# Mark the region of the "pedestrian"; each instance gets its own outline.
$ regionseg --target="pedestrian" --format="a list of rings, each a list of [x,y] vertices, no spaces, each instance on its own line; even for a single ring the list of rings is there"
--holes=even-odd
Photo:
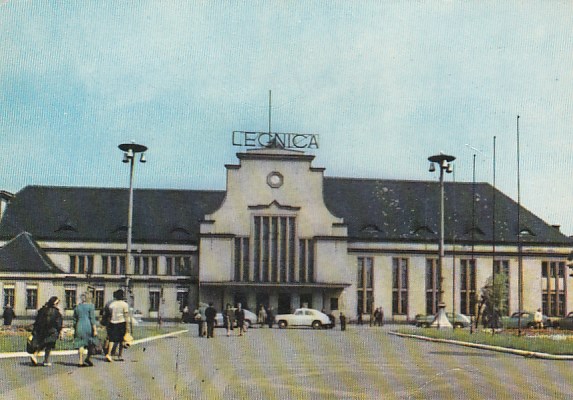
[[[541,308],[539,308],[534,314],[534,325],[536,329],[540,329],[543,328],[543,317]]]
[[[269,328],[272,328],[274,323],[274,310],[272,306],[269,306],[268,310],[267,311],[267,323]]]
[[[260,325],[260,327],[263,327],[267,320],[267,314],[265,309],[263,305],[261,304],[259,308],[258,315],[258,322]]]
[[[38,363],[37,358],[41,350],[44,349],[44,359],[43,366],[48,367],[52,365],[49,360],[51,351],[54,349],[57,339],[60,338],[63,324],[63,319],[58,307],[60,301],[57,296],[52,296],[44,306],[38,310],[32,330],[33,341],[37,344],[34,352],[30,357],[33,365],[37,367]]]
[[[341,311],[339,318],[340,319],[341,331],[345,331],[346,329],[346,317],[344,313],[342,312]]]
[[[11,325],[13,320],[16,316],[14,311],[10,304],[6,304],[6,305],[3,312],[3,322],[4,326],[9,326]]]
[[[92,348],[97,335],[97,331],[94,305],[90,302],[86,293],[82,293],[80,296],[80,303],[75,307],[73,316],[74,328],[74,344],[78,350],[79,360],[79,367],[94,366],[90,359],[92,355]],[[84,361],[84,350],[87,350],[87,355]]]
[[[233,309],[231,304],[227,303],[225,309],[222,314],[223,314],[223,322],[228,337],[230,336],[232,331],[233,331],[233,327],[235,320],[234,310]]]
[[[200,309],[195,309],[193,315],[193,320],[195,324],[196,322],[198,329],[198,336],[201,337],[202,337],[202,333],[201,314],[199,310]]]
[[[235,318],[237,322],[237,326],[239,330],[239,336],[243,336],[245,329],[244,325],[245,323],[245,314],[241,303],[237,303],[237,307],[235,311]]]
[[[115,361],[125,361],[122,357],[124,345],[123,344],[126,333],[131,333],[128,326],[129,312],[129,306],[124,300],[124,294],[123,290],[119,289],[112,294],[114,299],[108,306],[111,313],[111,317],[107,326],[107,333],[109,340],[109,344],[107,353],[105,356],[106,362],[113,362],[111,356],[114,349],[119,347],[118,353]]]
[[[384,317],[384,312],[382,307],[379,307],[378,317],[377,321],[377,325],[381,327],[383,326],[384,322],[383,323]]]
[[[209,302],[208,306],[205,310],[205,314],[207,326],[207,338],[213,338],[214,336],[214,329],[215,319],[217,312],[215,308],[213,306],[213,302]]]
[[[182,323],[189,323],[190,321],[189,307],[186,305],[185,305],[182,310]]]
[[[200,337],[206,337],[207,335],[206,317],[205,312],[208,305],[204,303],[200,303],[199,307],[200,317]]]
[[[358,310],[357,323],[358,325],[362,325],[363,324],[363,320],[362,309],[360,309]]]

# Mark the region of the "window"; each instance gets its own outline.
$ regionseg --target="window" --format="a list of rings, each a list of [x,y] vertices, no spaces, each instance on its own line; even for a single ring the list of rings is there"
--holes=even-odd
[[[93,274],[94,256],[92,255],[70,255],[70,273],[81,274]]]
[[[149,311],[159,311],[160,297],[160,289],[158,288],[150,288],[149,297]]]
[[[3,294],[3,305],[5,306],[10,305],[14,310],[15,306],[15,289],[14,285],[4,285]]]
[[[77,290],[76,285],[66,285],[65,287],[64,285],[65,299],[65,309],[68,310],[76,308]]]
[[[504,274],[506,278],[506,296],[503,300],[503,309],[505,309],[505,314],[509,316],[509,297],[510,283],[509,264],[509,260],[494,260],[494,274]]]
[[[313,240],[309,239],[299,239],[299,264],[300,270],[299,274],[300,278],[300,282],[314,282],[314,244]]]
[[[235,281],[249,281],[249,237],[235,237],[234,269],[235,267],[234,278]]]
[[[404,315],[408,313],[408,259],[402,258],[393,258],[392,271],[393,292],[392,305],[393,314],[398,315]]]
[[[440,299],[441,287],[442,278],[441,269],[438,263],[438,259],[426,259],[426,286],[426,314],[431,315],[435,315],[438,311],[438,304]]]
[[[26,309],[34,309],[34,310],[38,308],[38,289],[36,285],[28,285],[26,288]]]
[[[249,281],[260,282],[294,282],[307,281],[309,277],[309,271],[314,267],[307,264],[313,262],[306,252],[303,258],[299,254],[299,268],[297,269],[295,244],[296,232],[295,217],[275,216],[255,216],[253,222],[253,269],[252,276],[249,275]],[[245,280],[245,260],[245,247],[241,252],[235,252],[235,277],[237,277],[237,268],[243,265],[243,272],[242,279]],[[235,250],[239,245],[236,241]],[[238,257],[243,257],[242,262]],[[299,271],[304,267],[304,272]],[[303,259],[305,263],[301,265]]]
[[[357,257],[357,313],[366,313],[370,314],[372,312],[373,300],[373,257]]]
[[[178,287],[177,289],[176,300],[179,305],[180,312],[181,311],[182,311],[184,307],[188,305],[189,293],[189,289],[184,287]]]
[[[551,317],[562,316],[566,314],[565,295],[565,262],[555,262],[543,261],[541,274],[542,278],[542,308],[543,314]]]
[[[121,256],[110,255],[102,257],[103,265],[103,274],[120,275],[125,275],[126,256]]]
[[[339,309],[339,299],[335,297],[331,298],[330,299],[330,309],[331,311],[335,311]]]
[[[97,310],[102,309],[104,306],[104,292],[105,294],[104,287],[99,286],[95,288],[94,301],[94,305]]]
[[[475,315],[476,295],[476,264],[474,259],[462,259],[460,269],[460,313],[468,315]]]
[[[167,275],[175,276],[176,275],[183,275],[187,276],[191,275],[192,267],[192,258],[188,256],[172,256],[167,258],[167,272],[166,270]]]

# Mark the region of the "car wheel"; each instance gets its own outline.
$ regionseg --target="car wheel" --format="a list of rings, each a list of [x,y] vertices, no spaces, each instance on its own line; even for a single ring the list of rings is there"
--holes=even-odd
[[[278,322],[278,327],[281,329],[283,329],[287,327],[287,322],[283,320],[282,320]]]
[[[531,329],[535,327],[535,324],[533,323],[529,323],[526,325],[528,326],[526,327]]]
[[[312,324],[312,328],[315,329],[319,329],[323,326],[322,325],[320,321],[313,321]]]
[[[423,328],[428,328],[430,327],[430,323],[424,322],[426,323],[422,323],[420,326]]]
[[[457,322],[454,324],[454,328],[462,328],[464,327],[462,323]]]
[[[251,322],[249,320],[245,320],[244,323],[244,325],[245,329],[249,329],[251,325]]]

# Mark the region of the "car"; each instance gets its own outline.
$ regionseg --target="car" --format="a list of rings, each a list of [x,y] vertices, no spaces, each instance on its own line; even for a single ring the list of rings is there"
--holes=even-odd
[[[293,314],[279,314],[275,316],[275,322],[279,328],[283,329],[289,326],[306,326],[311,327],[314,329],[325,328],[330,327],[332,323],[330,318],[325,314],[318,310],[307,308],[300,308],[295,310]]]
[[[463,314],[456,313],[454,319],[454,313],[450,312],[446,312],[446,316],[454,328],[465,328],[471,326],[471,318]],[[435,315],[416,315],[416,326],[423,327],[430,327],[435,318]]]
[[[564,329],[573,330],[573,312],[569,312],[566,316],[560,319],[556,320],[552,320],[552,327],[557,328]]]
[[[250,327],[255,326],[255,325],[257,321],[257,316],[252,312],[246,309],[242,309],[244,310],[245,318],[245,325],[247,329]],[[216,314],[215,321],[215,327],[223,327],[224,325],[223,320],[223,316],[221,312],[220,312]],[[235,312],[236,308],[235,308],[230,309],[234,312]],[[235,328],[236,326],[236,320],[235,322]]]
[[[521,328],[531,328],[535,327],[534,316],[534,312],[526,311],[521,311]],[[519,324],[519,312],[515,312],[509,317],[503,317],[502,320],[503,327],[507,329],[518,328]],[[551,321],[546,315],[542,315],[542,327],[551,327],[552,325]]]

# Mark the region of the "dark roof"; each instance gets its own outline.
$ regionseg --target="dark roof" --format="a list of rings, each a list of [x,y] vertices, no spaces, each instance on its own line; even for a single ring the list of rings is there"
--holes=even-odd
[[[326,206],[335,216],[344,218],[350,240],[379,241],[407,241],[436,242],[439,234],[439,182],[342,178],[324,177],[324,198]],[[10,239],[25,231],[30,232],[36,240],[87,241],[104,242],[125,242],[127,229],[128,189],[36,186],[28,186],[16,194],[9,204],[0,224],[0,237]],[[133,241],[141,243],[198,243],[200,220],[220,207],[226,193],[221,191],[166,190],[160,189],[135,189],[134,194]],[[493,187],[486,183],[461,183],[445,182],[445,240],[451,242],[453,237],[457,243],[491,243],[493,236],[492,215]],[[496,189],[496,243],[517,243],[517,231],[527,232],[522,238],[523,243],[559,245],[573,245],[571,239],[524,208],[521,208],[521,230],[517,226],[517,203]],[[472,224],[472,209],[475,205],[475,224]],[[472,201],[474,188],[476,202]]]
[[[41,186],[28,186],[16,194],[7,208],[0,224],[0,238],[11,238],[23,231],[31,232],[36,240],[90,241],[101,242],[122,242],[126,240],[129,193],[128,189],[110,188],[63,187]],[[202,191],[134,189],[133,224],[132,233],[134,242],[169,243],[198,243],[199,223],[205,215],[217,209],[224,199],[225,191]]]
[[[351,239],[362,240],[379,240],[436,241],[439,237],[439,182],[340,178],[324,178],[324,194],[325,204],[334,215],[344,218]],[[461,183],[445,182],[444,192],[445,206],[445,219],[444,236],[446,241],[451,242],[453,237],[458,243],[491,243],[493,239],[493,230],[492,217],[494,188],[488,183]],[[555,228],[522,207],[520,212],[521,230],[517,225],[517,203],[496,189],[495,209],[496,213],[495,236],[497,243],[517,243],[517,232],[527,232],[521,236],[523,243],[540,243],[558,245],[572,245],[572,240]],[[475,215],[475,224],[472,224],[472,215]],[[475,202],[472,201],[475,188]]]
[[[0,272],[17,272],[50,273],[62,273],[55,265],[45,253],[35,242],[29,233],[23,232],[10,241],[2,248],[0,248]]]

